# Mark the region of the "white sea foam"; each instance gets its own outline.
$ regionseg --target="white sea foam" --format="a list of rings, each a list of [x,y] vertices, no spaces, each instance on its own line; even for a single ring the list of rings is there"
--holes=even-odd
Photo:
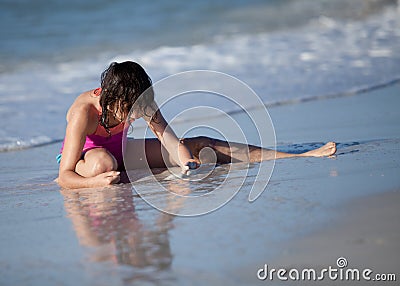
[[[43,136],[40,136],[25,140],[19,138],[11,137],[5,138],[0,141],[0,152],[4,152],[21,150],[29,148],[41,146],[54,143],[59,142],[59,140],[55,140],[50,138],[51,137]]]

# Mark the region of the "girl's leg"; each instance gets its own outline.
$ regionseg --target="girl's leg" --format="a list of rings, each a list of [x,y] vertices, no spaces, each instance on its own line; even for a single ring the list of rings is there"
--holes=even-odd
[[[203,136],[197,137],[181,139],[181,142],[187,146],[195,158],[199,160],[200,151],[204,148],[208,147],[214,150],[219,164],[241,162],[259,162],[265,160],[269,160],[296,157],[320,157],[333,155],[336,151],[336,143],[330,142],[319,148],[314,150],[299,154],[288,153],[280,152],[256,146],[239,143],[228,142]],[[178,166],[168,155],[166,151],[161,151],[162,146],[158,139],[145,139],[144,141],[140,139],[128,139],[125,158],[125,165],[127,170],[142,168],[163,168],[167,165],[172,166]],[[208,162],[207,157],[203,158],[203,164]],[[213,159],[211,156],[210,163]],[[145,163],[146,158],[148,165]]]
[[[103,148],[97,148],[87,151],[84,156],[83,159],[79,160],[75,168],[75,172],[84,177],[93,177],[102,173],[110,171],[114,171],[118,169],[118,165],[117,161],[113,155]]]
[[[319,148],[309,151],[299,154],[286,153],[280,152],[276,152],[277,156],[276,158],[278,159],[282,158],[297,157],[325,157],[330,156],[336,153],[336,143],[334,142],[329,142]]]
[[[192,138],[186,138],[181,140],[191,151],[194,156],[198,159],[200,150],[206,147],[212,148],[215,152],[217,156],[217,163],[251,162],[259,162],[265,160],[267,160],[296,157],[320,157],[333,155],[336,151],[336,144],[333,142],[329,142],[320,148],[299,154],[288,153],[280,152],[256,146],[239,143],[228,142],[207,137],[196,137]]]
[[[162,146],[160,142],[157,138],[151,138],[147,139],[128,139],[126,146],[124,160],[126,170],[140,169],[149,167],[152,168],[165,168],[166,165],[171,166],[177,166],[177,164],[170,159],[168,153]]]

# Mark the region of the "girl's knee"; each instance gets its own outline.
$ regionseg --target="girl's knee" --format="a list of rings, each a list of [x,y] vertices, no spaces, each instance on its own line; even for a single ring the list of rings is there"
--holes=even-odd
[[[118,164],[116,160],[113,155],[112,155],[106,151],[102,152],[98,152],[91,161],[92,161],[91,176],[96,176],[102,173],[108,172],[110,171],[114,171],[118,169]]]
[[[194,157],[198,158],[200,152],[203,148],[208,147],[215,149],[214,148],[215,142],[216,140],[212,138],[205,136],[197,136],[199,137],[194,137],[181,139],[181,143],[183,143],[191,152]]]

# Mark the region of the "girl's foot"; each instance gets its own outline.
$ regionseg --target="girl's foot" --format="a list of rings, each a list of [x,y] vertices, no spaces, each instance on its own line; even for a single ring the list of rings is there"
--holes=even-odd
[[[334,142],[328,142],[323,146],[317,149],[306,152],[300,155],[304,156],[321,157],[330,156],[336,153],[336,143]]]

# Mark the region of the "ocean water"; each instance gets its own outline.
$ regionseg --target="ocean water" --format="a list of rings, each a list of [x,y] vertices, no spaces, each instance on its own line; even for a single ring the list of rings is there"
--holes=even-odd
[[[64,135],[66,110],[80,92],[99,86],[99,75],[112,61],[133,60],[142,64],[155,82],[178,72],[201,69],[223,72],[238,78],[254,90],[264,104],[279,104],[329,96],[353,93],[396,82],[400,79],[400,9],[397,1],[353,0],[242,1],[200,1],[184,3],[180,1],[156,1],[146,2],[118,1],[2,1],[0,3],[0,116],[3,122],[0,132],[0,151],[9,151],[60,141]],[[203,103],[228,112],[236,110],[237,106],[226,105],[210,98]],[[173,103],[184,107],[190,100],[182,98]],[[248,106],[253,106],[260,103],[248,101]]]

